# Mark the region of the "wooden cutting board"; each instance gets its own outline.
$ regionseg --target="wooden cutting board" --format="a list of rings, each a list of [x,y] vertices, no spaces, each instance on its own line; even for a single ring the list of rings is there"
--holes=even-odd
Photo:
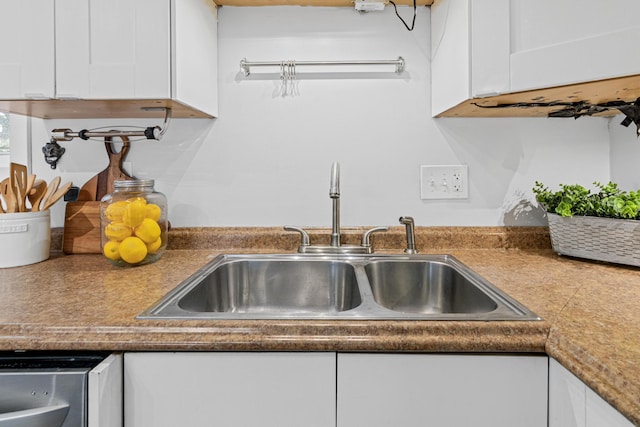
[[[123,145],[120,151],[116,152],[113,146],[111,137],[105,137],[105,146],[109,160],[109,166],[85,183],[79,192],[78,201],[74,202],[68,202],[66,206],[64,231],[63,236],[63,253],[68,254],[91,254],[102,253],[101,246],[100,211],[100,201],[104,195],[113,192],[113,184],[115,180],[128,180],[135,179],[122,171],[122,164],[130,146],[129,138],[123,136],[118,136],[122,141]]]
[[[125,136],[118,136],[122,141],[122,149],[118,152],[115,151],[112,141],[112,137],[105,137],[105,147],[109,160],[108,166],[102,171],[93,177],[82,186],[79,192],[77,201],[100,201],[105,195],[113,192],[113,184],[115,180],[130,180],[135,179],[123,171],[122,166],[124,160],[130,148],[130,140]]]
[[[91,254],[102,253],[101,246],[100,211],[100,201],[85,201],[83,202],[70,202],[66,204],[64,232],[63,235],[63,252],[66,254]]]

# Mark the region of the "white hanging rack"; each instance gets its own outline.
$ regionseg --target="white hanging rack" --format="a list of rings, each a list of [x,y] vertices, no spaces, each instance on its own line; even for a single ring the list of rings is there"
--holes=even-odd
[[[306,66],[321,66],[328,65],[337,66],[346,65],[350,66],[357,65],[395,65],[395,72],[399,74],[403,72],[405,68],[405,61],[401,56],[396,59],[392,60],[353,60],[331,61],[295,61],[291,60],[285,61],[248,61],[244,57],[240,62],[240,68],[245,76],[250,76],[250,67],[280,67],[281,69],[285,67],[293,67]]]

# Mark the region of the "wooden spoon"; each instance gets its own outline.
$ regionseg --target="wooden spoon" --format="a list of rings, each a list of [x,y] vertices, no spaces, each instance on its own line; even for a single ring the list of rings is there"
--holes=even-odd
[[[44,206],[47,202],[48,200],[57,190],[61,180],[61,177],[57,176],[58,177],[53,178],[47,187],[46,191],[43,197],[41,202],[42,208],[40,208],[40,203],[37,210],[44,210]]]
[[[36,175],[32,174],[30,175],[28,175],[26,185],[26,191],[25,193],[27,198],[30,193],[36,180]]]
[[[25,203],[27,192],[26,194],[27,180],[27,169],[25,165],[11,162],[10,167],[10,173],[11,185],[17,204],[17,212],[26,212],[26,207]]]
[[[6,205],[5,212],[8,213],[13,213],[17,212],[17,202],[14,195],[13,191],[11,187],[11,178],[6,178],[0,182],[0,194],[4,200]]]
[[[71,187],[73,183],[69,182],[59,188],[45,200],[44,199],[44,204],[42,208],[43,211],[48,209],[67,193]]]
[[[31,189],[27,196],[29,201],[31,205],[31,210],[35,212],[39,210],[40,203],[44,196],[47,189],[47,185],[45,181],[41,179],[37,179],[33,184]]]

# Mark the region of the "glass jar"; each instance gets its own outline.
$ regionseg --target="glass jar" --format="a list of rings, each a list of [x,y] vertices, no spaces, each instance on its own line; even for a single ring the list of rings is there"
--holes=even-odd
[[[123,180],[114,182],[114,191],[102,198],[100,206],[101,218],[101,240],[102,252],[115,266],[135,266],[147,264],[157,261],[166,248],[168,233],[167,200],[164,194],[154,191],[154,180]]]

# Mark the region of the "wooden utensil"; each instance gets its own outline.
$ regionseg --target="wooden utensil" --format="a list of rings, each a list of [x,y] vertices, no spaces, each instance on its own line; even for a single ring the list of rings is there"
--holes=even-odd
[[[43,202],[44,203],[42,209],[43,211],[48,209],[67,193],[71,187],[73,183],[69,182],[60,187]]]
[[[31,189],[28,194],[27,197],[31,205],[31,211],[39,211],[40,203],[44,196],[47,189],[47,185],[45,181],[41,179],[37,179],[33,184]]]
[[[4,209],[6,213],[13,213],[17,212],[17,204],[11,185],[11,178],[6,178],[0,182],[0,193],[5,203],[5,209]]]
[[[119,152],[115,152],[111,137],[105,137],[105,146],[109,159],[109,165],[102,171],[88,181],[81,187],[77,201],[99,201],[107,194],[113,192],[113,182],[116,180],[130,180],[134,178],[125,173],[122,169],[122,164],[130,147],[130,142],[128,138],[124,136],[117,136],[122,140],[123,146]]]
[[[47,203],[47,201],[57,190],[61,180],[61,176],[54,177],[47,187],[46,191],[38,208],[38,210],[45,210],[41,208]]]
[[[26,207],[25,203],[26,197],[27,177],[28,179],[27,169],[25,165],[11,162],[10,165],[10,174],[11,186],[17,205],[17,212],[26,212]]]
[[[27,178],[26,191],[25,193],[27,197],[30,193],[36,180],[36,175],[34,174],[30,174]]]
[[[1,194],[0,195],[0,213],[6,213],[4,208],[3,205],[3,198]]]

